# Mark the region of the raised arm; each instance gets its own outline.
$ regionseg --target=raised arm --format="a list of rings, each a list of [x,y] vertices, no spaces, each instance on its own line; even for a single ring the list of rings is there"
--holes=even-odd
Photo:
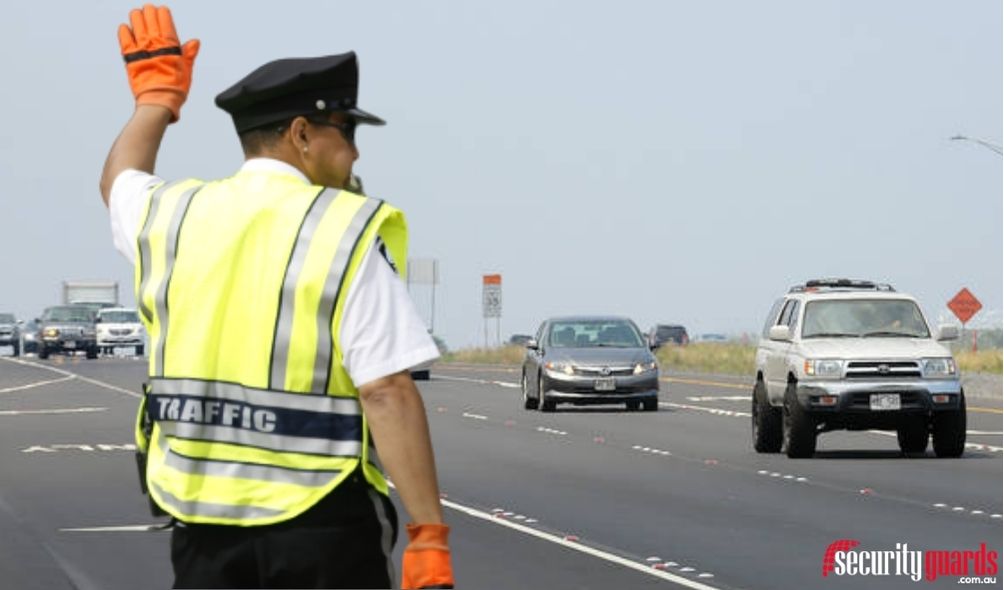
[[[188,95],[191,84],[194,62],[201,44],[196,38],[181,45],[169,9],[164,6],[157,7],[148,4],[130,12],[130,24],[119,26],[118,37],[131,89],[136,99],[136,111],[114,143],[106,160],[100,182],[101,195],[107,207],[112,184],[117,176],[124,170],[132,168],[152,173],[159,148],[166,126],[180,119],[180,110]]]

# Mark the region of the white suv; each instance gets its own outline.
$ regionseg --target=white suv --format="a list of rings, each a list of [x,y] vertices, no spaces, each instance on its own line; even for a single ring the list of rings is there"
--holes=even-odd
[[[819,279],[796,286],[774,304],[766,320],[756,354],[756,379],[752,397],[752,432],[754,449],[762,453],[783,451],[791,458],[810,457],[815,453],[817,435],[827,431],[877,429],[896,430],[903,453],[924,453],[931,438],[937,457],[959,457],[964,450],[966,431],[965,401],[958,369],[950,351],[940,342],[959,338],[957,327],[942,325],[934,336],[915,299],[884,284],[844,279]]]
[[[136,356],[143,356],[145,343],[145,330],[139,318],[137,310],[128,308],[105,308],[98,311],[96,321],[97,345],[100,351],[105,354],[111,354],[116,347],[134,347]]]

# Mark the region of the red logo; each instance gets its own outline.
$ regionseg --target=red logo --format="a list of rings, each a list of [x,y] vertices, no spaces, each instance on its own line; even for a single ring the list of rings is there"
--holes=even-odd
[[[827,577],[834,569],[835,554],[838,552],[846,552],[860,545],[860,541],[848,539],[840,539],[830,544],[824,553],[822,565],[822,576]]]

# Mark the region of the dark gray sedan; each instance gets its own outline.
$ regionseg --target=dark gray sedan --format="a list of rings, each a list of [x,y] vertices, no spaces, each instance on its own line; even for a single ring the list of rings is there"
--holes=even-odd
[[[527,343],[527,353],[523,362],[521,385],[524,408],[552,412],[560,402],[578,405],[605,404],[625,404],[629,410],[657,411],[658,407],[659,371],[655,357],[635,324],[627,318],[606,316],[555,317],[543,322],[534,339]]]

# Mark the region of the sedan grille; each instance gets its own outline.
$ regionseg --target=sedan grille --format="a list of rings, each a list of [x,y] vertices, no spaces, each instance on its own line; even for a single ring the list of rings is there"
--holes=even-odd
[[[110,329],[110,334],[117,336],[123,336],[128,335],[132,333],[131,329],[125,328],[127,329]]]
[[[917,378],[921,377],[921,370],[917,361],[853,361],[848,363],[845,376],[849,379],[890,379]]]
[[[587,377],[597,378],[615,376],[629,376],[633,374],[634,366],[619,366],[615,367],[609,366],[597,366],[593,367],[585,366],[579,366],[574,369],[576,375]]]

